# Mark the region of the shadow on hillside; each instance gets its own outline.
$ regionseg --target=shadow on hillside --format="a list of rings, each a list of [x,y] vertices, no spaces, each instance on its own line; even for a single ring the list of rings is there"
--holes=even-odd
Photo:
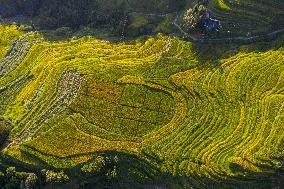
[[[61,26],[56,28],[48,29],[41,29],[32,24],[34,22],[32,18],[26,17],[22,17],[24,18],[8,18],[0,20],[0,24],[7,25],[17,25],[19,29],[25,32],[39,32],[45,39],[45,40],[54,42],[59,41],[64,41],[69,40],[73,38],[79,38],[87,36],[91,36],[96,38],[98,39],[107,40],[113,42],[118,42],[120,39],[120,37],[114,34],[114,32],[109,28],[105,26],[98,27],[82,26],[81,26],[77,28],[73,28],[65,26]]]
[[[262,174],[258,174],[246,171],[248,176],[245,178],[229,178],[225,180],[213,180],[208,178],[195,175],[190,177],[184,176],[174,175],[168,172],[161,171],[158,167],[163,164],[163,160],[152,154],[142,153],[143,158],[129,153],[113,151],[109,151],[101,154],[100,155],[110,160],[117,159],[117,161],[110,161],[99,173],[88,175],[80,173],[79,167],[72,169],[69,174],[77,179],[75,183],[73,182],[66,185],[67,187],[84,189],[143,189],[175,189],[179,188],[184,189],[188,188],[199,189],[223,189],[227,188],[236,189],[246,189],[250,188],[269,189],[278,186],[283,180],[284,173],[282,175],[282,180],[277,183],[273,182],[277,179],[276,175]],[[231,168],[234,171],[243,171],[241,167],[235,167],[238,165],[232,165]],[[116,177],[110,177],[109,174],[115,168],[116,172]]]
[[[199,61],[200,66],[207,65],[214,66],[212,67],[217,67],[221,66],[220,64],[220,60],[223,59],[228,58],[235,55],[240,52],[264,52],[270,50],[276,50],[282,47],[284,47],[284,34],[282,34],[278,36],[273,40],[262,41],[247,43],[248,44],[234,43],[193,43],[193,49]]]
[[[221,66],[219,61],[222,59],[230,57],[238,53],[239,51],[239,47],[235,44],[216,44],[218,43],[212,44],[207,44],[197,43],[193,43],[193,49],[195,54],[198,59],[199,63],[200,66],[211,65],[209,66],[217,67]]]
[[[50,188],[57,189],[61,188],[84,189],[154,189],[202,189],[249,189],[266,189],[281,188],[281,184],[284,180],[284,171],[279,170],[275,173],[266,173],[260,174],[249,172],[236,164],[231,164],[230,168],[233,172],[242,174],[246,172],[246,177],[241,176],[222,180],[215,178],[214,180],[209,178],[196,175],[188,176],[180,176],[178,172],[175,176],[168,172],[161,171],[160,166],[165,163],[165,162],[154,155],[143,152],[139,155],[130,154],[125,152],[109,151],[98,154],[94,154],[94,159],[98,155],[106,160],[102,169],[98,171],[90,173],[84,173],[81,169],[83,165],[64,170],[70,178],[70,182],[63,184],[59,183],[51,186],[45,185],[39,188]],[[14,160],[6,160],[6,166],[15,166],[22,171],[31,171],[36,173],[40,176],[41,169],[45,168],[52,169],[52,167],[43,164],[39,167],[35,168],[24,164],[18,163]],[[2,157],[1,159],[6,158],[8,157]]]
[[[13,124],[11,122],[0,116],[0,151],[3,150],[3,149],[7,143],[8,138],[11,130],[13,128]],[[1,103],[0,106],[1,108]],[[1,95],[1,91],[0,93]]]

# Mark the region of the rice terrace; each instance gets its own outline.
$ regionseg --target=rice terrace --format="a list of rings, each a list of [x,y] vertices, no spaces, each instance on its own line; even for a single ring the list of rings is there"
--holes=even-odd
[[[0,189],[166,189],[284,189],[284,0],[81,0],[45,0],[1,0],[0,6]]]

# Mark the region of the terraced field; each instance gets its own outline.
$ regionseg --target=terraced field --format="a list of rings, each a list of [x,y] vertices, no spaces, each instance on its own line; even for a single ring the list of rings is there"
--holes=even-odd
[[[29,33],[23,35],[15,41],[6,55],[1,61],[0,89],[1,119],[5,120],[13,125],[8,142],[3,151],[4,155],[16,161],[35,167],[51,167],[57,169],[70,169],[83,166],[99,154],[110,152],[117,152],[135,155],[152,165],[162,173],[184,178],[181,188],[227,188],[273,188],[283,173],[284,143],[284,47],[262,52],[239,50],[232,55],[203,63],[192,44],[175,38],[159,35],[155,38],[150,38],[145,42],[120,43],[114,44],[89,37],[53,43],[46,41],[38,34]],[[151,175],[150,171],[144,170],[144,174]]]
[[[215,16],[222,21],[223,29],[222,35],[226,33],[229,36],[238,34],[239,35],[252,35],[256,33],[268,32],[274,30],[279,29],[284,27],[283,23],[284,15],[284,2],[281,0],[271,0],[267,1],[263,0],[259,1],[260,0],[214,0],[209,2],[210,9],[214,12]]]
[[[2,26],[1,24],[0,29],[0,37],[1,35],[0,42],[0,58],[2,59],[3,57],[6,53],[11,44],[15,39],[16,38],[24,34],[24,33],[18,30],[16,26]]]

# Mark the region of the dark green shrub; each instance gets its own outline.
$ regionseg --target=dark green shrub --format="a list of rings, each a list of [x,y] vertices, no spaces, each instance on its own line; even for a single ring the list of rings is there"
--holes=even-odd
[[[9,134],[9,127],[10,127],[8,122],[7,122],[3,119],[0,118],[0,146],[2,146],[6,141]]]

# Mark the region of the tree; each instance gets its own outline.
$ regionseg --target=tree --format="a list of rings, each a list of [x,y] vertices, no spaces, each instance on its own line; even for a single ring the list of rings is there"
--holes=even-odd
[[[81,169],[83,172],[88,173],[94,173],[98,172],[102,170],[106,164],[105,158],[101,156],[97,156],[93,161],[88,164],[84,165]]]
[[[29,173],[23,172],[17,172],[15,167],[8,167],[6,170],[5,180],[6,182],[4,186],[4,189],[17,189],[24,188],[24,182],[29,175]]]
[[[38,180],[37,176],[33,173],[29,173],[28,176],[25,181],[24,185],[25,189],[32,189],[36,187],[37,180]]]
[[[207,8],[203,3],[199,3],[194,6],[194,7],[187,10],[184,15],[183,19],[184,25],[183,23],[184,28],[188,31],[197,30],[202,28],[202,22],[206,17],[207,12]]]
[[[42,173],[45,178],[46,183],[54,184],[57,183],[63,183],[68,181],[69,179],[68,175],[66,175],[63,171],[57,172],[50,170],[44,170],[46,169],[42,170]]]

